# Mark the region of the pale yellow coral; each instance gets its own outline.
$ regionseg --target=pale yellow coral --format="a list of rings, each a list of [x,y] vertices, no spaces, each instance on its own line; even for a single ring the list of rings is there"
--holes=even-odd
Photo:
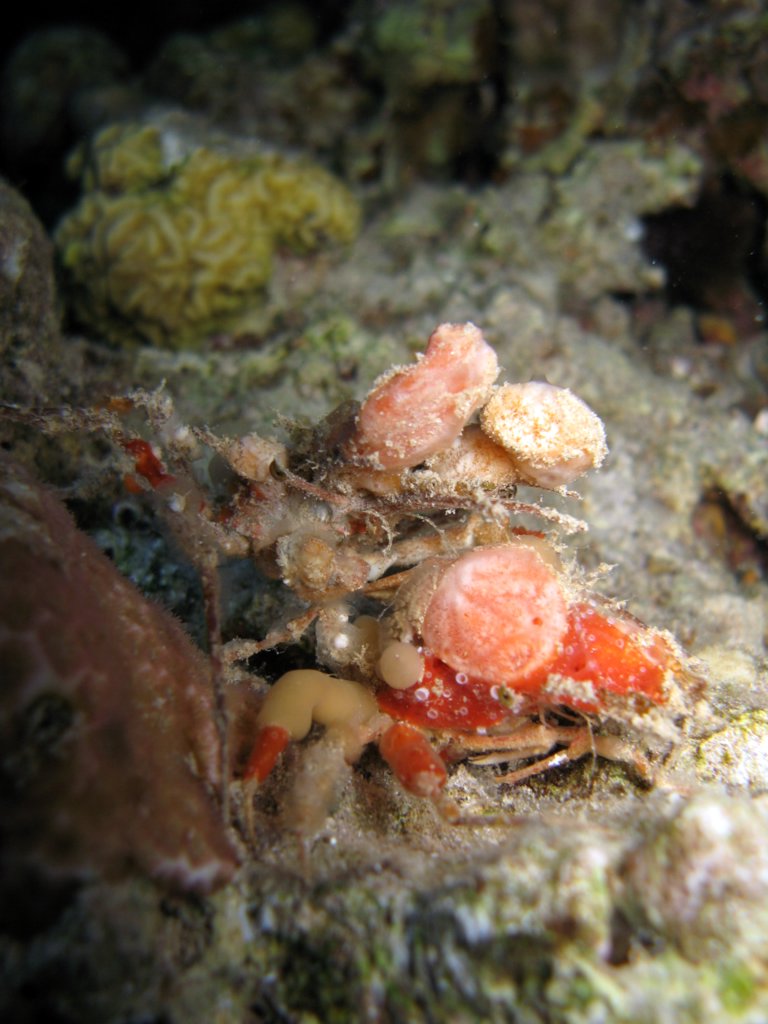
[[[115,123],[100,132],[90,147],[82,146],[77,148],[68,162],[67,169],[71,177],[80,177],[85,190],[127,191],[157,183],[165,175],[164,158],[161,133],[156,126]]]
[[[152,125],[113,125],[98,134],[89,157],[80,159],[86,193],[80,204],[62,220],[56,233],[61,262],[68,275],[73,305],[80,319],[112,338],[142,337],[158,344],[182,345],[192,343],[213,330],[225,328],[229,318],[257,298],[271,277],[273,251],[278,244],[305,252],[327,242],[351,242],[359,228],[360,208],[345,186],[322,168],[280,156],[250,151],[242,155],[198,145],[186,149]]]

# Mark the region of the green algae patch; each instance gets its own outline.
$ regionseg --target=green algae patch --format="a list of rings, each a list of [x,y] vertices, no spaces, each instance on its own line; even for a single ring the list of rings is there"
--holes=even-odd
[[[80,177],[85,192],[79,204],[58,225],[56,241],[71,307],[79,321],[116,343],[143,341],[166,347],[192,347],[212,333],[230,329],[248,307],[259,303],[271,278],[274,253],[279,247],[303,255],[333,243],[348,243],[356,237],[360,222],[360,206],[344,184],[318,165],[259,150],[247,141],[218,136],[214,139],[167,118],[161,122],[112,125],[100,132],[89,147],[78,152],[70,162],[71,171]]]
[[[720,982],[718,991],[724,1007],[730,1012],[734,1014],[746,1011],[754,1001],[758,987],[754,973],[743,963],[736,962],[726,964],[721,967]]]

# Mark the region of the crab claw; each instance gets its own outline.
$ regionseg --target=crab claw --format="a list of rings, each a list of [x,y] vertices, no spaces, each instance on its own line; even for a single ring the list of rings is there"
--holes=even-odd
[[[405,723],[395,723],[383,734],[378,743],[380,753],[405,790],[417,796],[431,800],[441,815],[451,822],[459,819],[459,811],[454,802],[445,796],[444,790],[447,780],[447,772],[444,762],[435,751],[425,735],[420,729]]]
[[[279,725],[267,725],[261,727],[258,732],[243,775],[243,780],[247,782],[254,779],[257,783],[261,783],[267,778],[290,741],[291,735],[287,729]]]

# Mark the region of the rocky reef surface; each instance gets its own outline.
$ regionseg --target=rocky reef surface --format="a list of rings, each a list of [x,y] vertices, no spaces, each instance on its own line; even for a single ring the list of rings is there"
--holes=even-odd
[[[28,38],[6,65],[3,94],[7,170],[0,235],[0,441],[21,467],[4,469],[0,534],[3,892],[0,908],[0,1006],[5,1019],[72,1022],[497,1021],[567,1022],[764,1021],[768,1013],[768,804],[768,339],[764,327],[768,57],[761,4],[595,4],[352,3],[328,30],[300,3],[203,33],[173,35],[130,77],[114,43],[89,30],[80,50],[58,31]],[[689,713],[684,739],[650,786],[621,763],[588,758],[511,787],[494,784],[494,768],[464,762],[451,768],[447,790],[468,815],[508,814],[506,825],[451,826],[401,788],[373,749],[329,781],[321,734],[294,748],[261,794],[249,828],[238,783],[221,794],[222,712],[208,683],[210,663],[158,603],[173,608],[204,646],[204,616],[193,551],[169,530],[151,495],[126,490],[126,452],[74,419],[47,435],[15,421],[8,407],[107,409],[109,397],[165,383],[180,421],[233,436],[279,434],[289,420],[317,421],[342,401],[362,398],[376,375],[420,352],[437,322],[478,323],[512,381],[539,379],[573,389],[604,420],[610,453],[601,470],[578,482],[582,498],[519,492],[589,522],[568,546],[606,595],[681,642],[707,689]],[[81,202],[63,182],[67,146],[77,139],[82,155],[136,138],[167,149],[151,176],[99,183],[101,209],[77,240],[89,269],[74,294],[66,273],[55,283],[50,237],[59,237],[58,267],[78,261],[67,234]],[[296,598],[234,553],[220,567],[223,637],[260,636],[301,610]],[[265,685],[313,655],[301,644],[266,654],[232,675],[228,692],[229,760],[237,774]],[[243,319],[214,324],[166,301],[158,264],[195,299],[194,273],[244,273],[255,231],[262,239],[253,279],[209,301]],[[207,240],[202,255],[161,234],[169,218],[183,237],[177,174],[194,171],[193,151],[220,169],[195,188]],[[111,294],[110,209],[129,199],[160,234],[125,229],[137,261],[119,265],[120,295]],[[210,188],[247,178],[238,154],[255,174],[261,229],[227,203],[219,221]],[[31,82],[58,71],[46,108],[27,115]],[[152,126],[184,123],[186,145],[167,156],[170,134]],[[286,169],[300,178],[299,205],[281,204]],[[307,181],[322,183],[321,217],[305,202]],[[73,526],[60,498],[115,565]],[[126,301],[126,293],[152,296],[151,313]],[[348,216],[337,230],[330,193]],[[252,153],[266,144],[273,171]]]

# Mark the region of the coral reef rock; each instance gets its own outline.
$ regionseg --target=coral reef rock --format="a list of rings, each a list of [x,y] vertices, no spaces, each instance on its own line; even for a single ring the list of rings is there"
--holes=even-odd
[[[346,187],[323,168],[262,150],[232,136],[213,136],[189,117],[169,115],[157,120],[113,124],[99,132],[89,147],[77,151],[69,165],[81,176],[85,193],[79,205],[62,219],[55,236],[75,315],[115,342],[138,339],[173,347],[195,344],[213,331],[224,328],[259,298],[270,278],[276,245],[305,253],[329,241],[350,242],[356,235],[360,218],[358,204]]]
[[[45,879],[76,879],[100,873],[115,877],[137,869],[183,889],[207,890],[231,878],[237,859],[213,796],[219,770],[220,747],[213,717],[209,666],[171,615],[145,600],[85,535],[79,532],[59,500],[6,458],[0,465],[0,603],[2,678],[1,790],[5,897],[30,870]]]
[[[59,347],[59,320],[57,311],[51,244],[28,202],[7,183],[0,179],[0,357],[2,364],[0,371],[0,393],[6,398],[39,402],[49,395],[50,369]]]

